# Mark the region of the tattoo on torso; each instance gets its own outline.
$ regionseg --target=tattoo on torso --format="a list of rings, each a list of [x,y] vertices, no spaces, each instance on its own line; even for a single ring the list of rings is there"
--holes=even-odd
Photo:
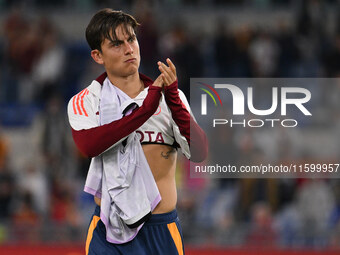
[[[161,151],[163,152],[161,152],[161,156],[166,159],[169,159],[170,154],[175,151],[175,148],[172,148],[170,149],[166,152]]]

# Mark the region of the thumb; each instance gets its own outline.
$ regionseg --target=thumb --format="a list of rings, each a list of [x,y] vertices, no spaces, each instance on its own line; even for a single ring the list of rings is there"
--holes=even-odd
[[[163,82],[162,75],[161,73],[156,79],[153,84],[153,86],[162,87],[163,86]]]

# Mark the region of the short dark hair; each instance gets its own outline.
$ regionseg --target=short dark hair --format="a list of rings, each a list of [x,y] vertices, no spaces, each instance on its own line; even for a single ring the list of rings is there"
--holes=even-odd
[[[119,25],[123,24],[125,30],[129,35],[131,32],[128,27],[130,25],[135,33],[137,27],[139,24],[133,16],[123,12],[124,11],[119,11],[113,10],[109,8],[106,8],[99,11],[93,16],[86,29],[86,39],[91,49],[92,50],[96,49],[101,50],[101,46],[102,42],[106,39],[113,41],[117,38],[115,31]]]

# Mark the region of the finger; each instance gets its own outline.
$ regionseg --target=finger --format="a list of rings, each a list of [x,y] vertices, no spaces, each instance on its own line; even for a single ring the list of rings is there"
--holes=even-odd
[[[161,88],[164,84],[164,81],[163,76],[161,73],[157,78],[157,82],[160,86]]]
[[[171,77],[170,77],[168,72],[166,71],[162,65],[161,66],[160,64],[159,69],[161,72],[162,73],[164,82],[165,82],[168,86],[170,81],[171,83]]]
[[[168,74],[166,73],[162,73],[163,80],[165,84],[166,85],[170,85],[171,84],[171,80]]]
[[[153,84],[153,86],[162,87],[163,85],[163,78],[161,73],[156,79]]]
[[[169,76],[169,78],[172,82],[176,80],[176,76],[170,68],[171,67],[166,66],[164,63],[160,62],[160,66],[159,64],[161,72],[163,72],[165,74]]]
[[[172,61],[168,58],[166,60],[170,68],[175,75],[176,75],[176,68]]]
[[[158,65],[161,67],[163,67],[164,71],[170,74],[172,72],[170,68],[162,62],[160,61],[159,60]]]

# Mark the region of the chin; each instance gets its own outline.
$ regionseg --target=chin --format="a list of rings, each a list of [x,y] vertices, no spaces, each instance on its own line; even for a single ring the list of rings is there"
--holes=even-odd
[[[129,69],[128,67],[126,72],[132,74],[133,74],[137,72],[138,72],[139,68],[139,66],[137,65],[133,65],[134,66],[130,66]]]
[[[130,69],[125,71],[124,74],[125,72],[125,76],[128,76],[133,75],[137,73],[138,73],[138,68],[130,68]]]

